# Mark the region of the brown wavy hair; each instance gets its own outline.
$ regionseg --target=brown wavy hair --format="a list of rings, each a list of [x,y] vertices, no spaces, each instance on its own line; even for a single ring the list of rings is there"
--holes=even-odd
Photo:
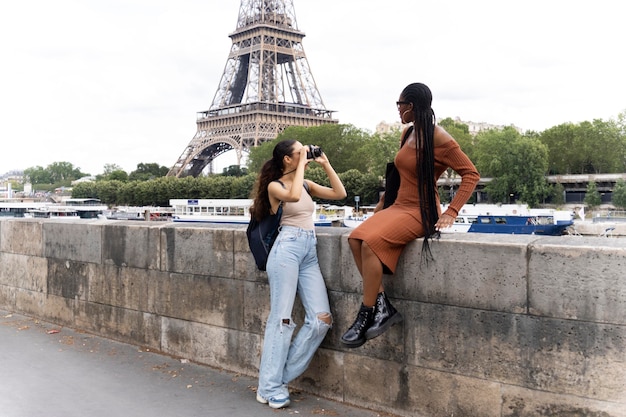
[[[268,191],[268,186],[271,182],[279,179],[283,176],[284,162],[284,157],[293,153],[293,147],[296,141],[291,139],[281,141],[274,146],[272,158],[266,161],[262,167],[255,183],[254,190],[255,197],[250,209],[251,216],[258,221],[271,214],[271,208]]]

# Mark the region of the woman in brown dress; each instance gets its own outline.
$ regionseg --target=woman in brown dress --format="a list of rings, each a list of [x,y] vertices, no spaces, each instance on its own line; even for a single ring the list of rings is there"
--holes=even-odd
[[[359,347],[368,340],[378,336],[394,324],[402,321],[402,316],[391,304],[385,294],[382,282],[383,271],[395,272],[399,256],[409,242],[423,237],[422,255],[430,255],[428,240],[438,233],[440,229],[451,226],[462,207],[471,196],[480,177],[474,165],[451,135],[435,123],[435,114],[431,107],[432,97],[430,89],[422,83],[409,84],[402,92],[397,105],[403,124],[413,123],[403,130],[401,147],[394,161],[400,176],[400,186],[394,203],[383,210],[384,195],[380,200],[373,215],[365,221],[349,235],[349,244],[357,267],[363,279],[363,300],[355,321],[340,340],[346,347]],[[436,184],[438,179],[447,168],[451,168],[461,176],[462,181],[456,194],[444,213],[440,213],[440,203]]]

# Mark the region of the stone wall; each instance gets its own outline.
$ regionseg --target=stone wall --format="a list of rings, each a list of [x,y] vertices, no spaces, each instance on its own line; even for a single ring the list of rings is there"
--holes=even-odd
[[[431,245],[435,261],[420,264],[421,240],[408,245],[395,276],[385,276],[386,290],[406,320],[358,349],[345,349],[338,340],[353,320],[360,302],[361,282],[349,252],[346,228],[318,228],[318,250],[323,274],[327,282],[335,323],[307,372],[291,385],[316,395],[401,416],[469,416],[492,417],[577,416],[626,417],[626,240],[574,236],[552,237],[464,234],[445,234]],[[27,219],[0,220],[0,308],[188,359],[208,365],[253,376],[257,374],[265,319],[268,313],[269,295],[266,274],[255,269],[243,227],[100,220],[75,222]],[[293,317],[301,323],[302,312],[299,306]]]

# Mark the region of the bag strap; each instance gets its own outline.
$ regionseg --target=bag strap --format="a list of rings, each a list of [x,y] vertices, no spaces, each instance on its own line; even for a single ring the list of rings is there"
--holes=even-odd
[[[402,147],[405,143],[409,136],[412,132],[414,128],[414,127],[412,124],[406,131],[403,137],[401,142],[401,146],[399,147]]]

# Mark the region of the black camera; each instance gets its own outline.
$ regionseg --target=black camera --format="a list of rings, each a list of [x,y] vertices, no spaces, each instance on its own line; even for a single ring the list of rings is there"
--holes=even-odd
[[[314,159],[319,157],[322,155],[322,151],[320,147],[313,145],[308,145],[309,149],[307,152],[307,159]]]

